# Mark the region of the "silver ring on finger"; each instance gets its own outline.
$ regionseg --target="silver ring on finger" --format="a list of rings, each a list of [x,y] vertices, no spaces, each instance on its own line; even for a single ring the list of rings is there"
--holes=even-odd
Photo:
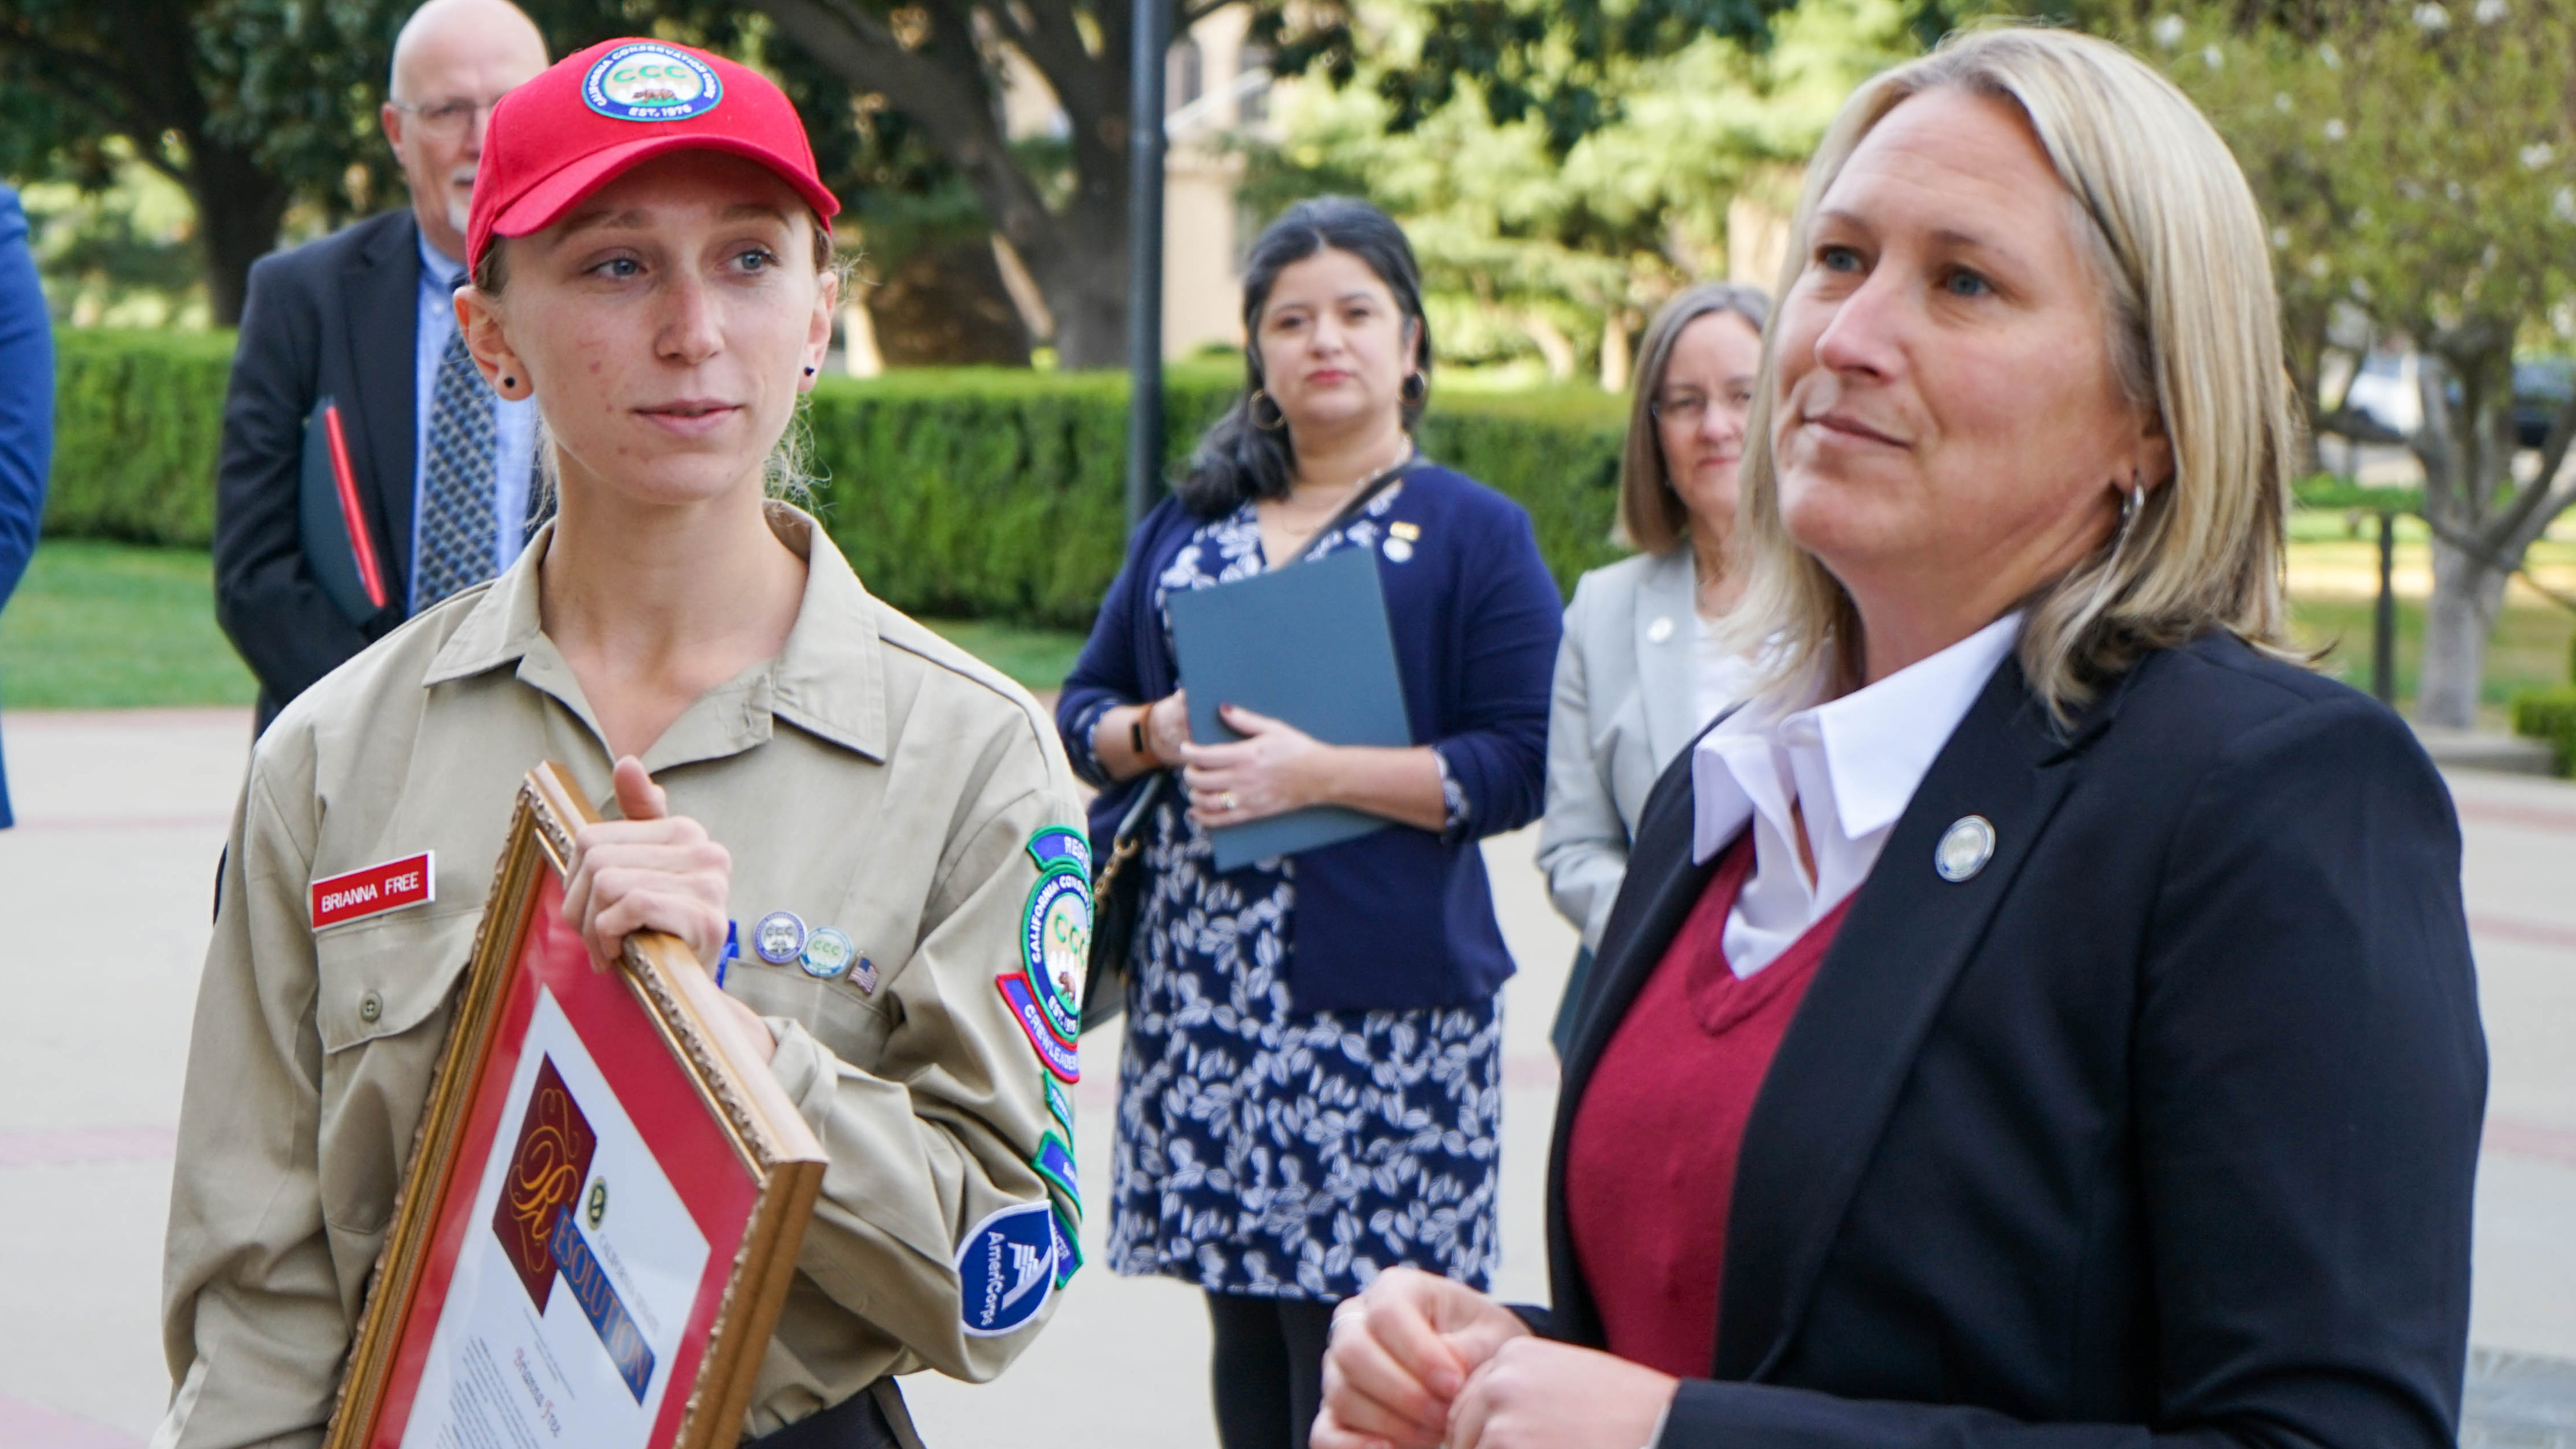
[[[1237,808],[1237,798],[1231,790],[1220,793],[1218,804],[1221,810],[1227,813],[1233,813]]]

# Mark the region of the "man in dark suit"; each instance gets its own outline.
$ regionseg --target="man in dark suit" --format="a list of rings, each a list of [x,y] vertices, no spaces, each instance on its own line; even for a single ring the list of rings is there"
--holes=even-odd
[[[548,65],[547,48],[532,22],[506,0],[430,0],[407,21],[396,43],[382,126],[408,181],[412,205],[261,260],[252,269],[223,422],[214,545],[218,620],[261,682],[260,728],[296,695],[414,612],[494,575],[517,552],[536,504],[534,404],[500,401],[474,371],[457,339],[450,294],[461,283],[472,182],[492,104]],[[309,422],[324,399],[336,404],[360,521],[380,570],[384,605],[352,615],[317,579],[314,558],[353,548],[347,537],[307,537],[299,502]]]

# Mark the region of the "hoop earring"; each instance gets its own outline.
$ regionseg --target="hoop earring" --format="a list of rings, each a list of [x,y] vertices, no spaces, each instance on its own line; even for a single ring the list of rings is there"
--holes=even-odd
[[[1400,387],[1399,394],[1401,402],[1407,407],[1420,407],[1427,401],[1429,386],[1427,374],[1418,368],[1406,376]]]
[[[2132,486],[2120,495],[2120,521],[2085,610],[2086,614],[2098,618],[2111,599],[2110,592],[2114,576],[2113,568],[2133,531],[2137,520],[2143,512],[2146,499],[2142,481],[2133,473]]]
[[[1285,414],[1263,389],[1255,388],[1246,400],[1246,417],[1256,429],[1267,432],[1280,431],[1285,425]],[[1263,421],[1259,413],[1259,405],[1266,401],[1270,403],[1273,415],[1272,421]]]

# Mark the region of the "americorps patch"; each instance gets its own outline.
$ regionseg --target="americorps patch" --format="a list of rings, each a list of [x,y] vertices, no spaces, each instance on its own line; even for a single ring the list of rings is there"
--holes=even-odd
[[[583,98],[594,112],[616,119],[641,122],[685,120],[711,112],[722,99],[722,81],[707,64],[673,47],[653,42],[639,42],[618,47],[594,63],[584,79]]]
[[[960,1284],[962,1328],[969,1336],[988,1337],[1010,1333],[1031,1320],[1051,1295],[1057,1271],[1059,1250],[1052,1205],[1045,1201],[1003,1208],[981,1220],[961,1241],[955,1265]]]

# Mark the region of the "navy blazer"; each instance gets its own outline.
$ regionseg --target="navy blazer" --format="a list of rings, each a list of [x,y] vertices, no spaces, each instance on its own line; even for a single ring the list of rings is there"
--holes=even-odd
[[[1384,520],[1418,526],[1411,556],[1400,563],[1379,554],[1379,568],[1413,739],[1438,747],[1467,803],[1466,828],[1448,837],[1401,825],[1298,855],[1288,978],[1292,1002],[1301,1011],[1423,1008],[1462,1005],[1490,997],[1514,971],[1495,918],[1477,838],[1518,828],[1536,817],[1542,806],[1550,685],[1561,629],[1562,600],[1540,556],[1529,517],[1515,502],[1452,470],[1425,464],[1406,474]],[[1101,791],[1089,810],[1095,856],[1104,860],[1119,819],[1144,778],[1114,784],[1097,772],[1084,738],[1102,709],[1164,698],[1180,685],[1152,585],[1204,520],[1169,498],[1142,522],[1058,703],[1057,719],[1071,757]]]
[[[1759,1093],[1741,1146],[1710,1376],[1681,1387],[1660,1444],[1738,1449],[2066,1449],[2149,1444],[2449,1446],[2458,1420],[2467,1334],[2471,1201],[2487,1069],[2461,894],[2459,833],[2446,787],[2398,717],[2356,692],[2217,636],[2144,658],[2067,734],[2052,728],[2008,659],[1924,778],[1814,977]],[[1693,865],[1690,753],[1684,752],[1651,795],[1567,1059],[1548,1192],[1553,1308],[1541,1331],[1597,1347],[1603,1332],[1565,1223],[1565,1137],[1602,1051],[1704,887],[1712,866]],[[1955,885],[1934,871],[1935,846],[1955,820],[1974,813],[1992,822],[1997,846],[1980,873]]]
[[[406,207],[253,263],[225,405],[217,471],[213,550],[217,619],[261,684],[258,721],[262,728],[284,704],[406,618],[413,537],[416,343],[420,265],[417,221]],[[305,562],[298,508],[304,430],[319,398],[337,401],[357,487],[392,602],[364,625],[350,622],[322,591]]]
[[[48,484],[53,442],[55,369],[48,314],[29,244],[28,227],[16,192],[0,184],[0,606],[4,606],[19,581],[36,544]],[[4,771],[0,770],[0,829],[13,823]]]

